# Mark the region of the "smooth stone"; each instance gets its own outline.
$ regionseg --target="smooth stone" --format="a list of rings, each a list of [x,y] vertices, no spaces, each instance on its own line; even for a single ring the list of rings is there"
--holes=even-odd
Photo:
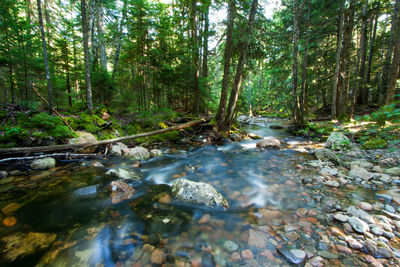
[[[92,143],[97,141],[97,140],[95,136],[93,134],[85,132],[76,132],[77,135],[78,133],[78,137],[69,139],[68,142],[70,144],[75,144]]]
[[[30,166],[33,169],[47,169],[55,167],[56,163],[56,161],[55,159],[50,157],[46,157],[46,158],[37,159],[31,162]]]
[[[307,263],[305,266],[306,267],[321,267],[325,266],[326,262],[322,257],[318,256],[311,258]]]
[[[156,249],[152,252],[151,256],[150,261],[151,259],[151,263],[161,265],[159,264],[163,264],[166,260],[166,256],[165,252],[161,249]]]
[[[395,176],[400,176],[400,167],[392,167],[394,168],[386,169],[384,172],[387,174]]]
[[[332,132],[326,141],[325,146],[326,148],[330,148],[334,150],[345,150],[351,147],[351,143],[349,139],[343,134],[339,132]]]
[[[318,251],[318,255],[324,258],[331,259],[338,259],[339,257],[339,255],[328,251]]]
[[[252,229],[249,229],[249,234],[248,245],[256,247],[260,249],[265,249],[266,247],[266,238],[265,234],[259,231],[256,231]]]
[[[124,144],[120,142],[113,144],[111,150],[109,152],[110,155],[115,156],[121,156],[129,151],[129,148]]]
[[[134,160],[145,160],[150,158],[150,153],[146,148],[139,146],[137,146],[133,148],[130,148],[126,154],[124,156],[129,159]]]
[[[230,240],[228,240],[224,242],[223,246],[227,251],[231,253],[238,250],[239,246],[237,244]]]
[[[153,149],[151,150],[150,151],[150,157],[155,158],[153,157],[158,157],[163,155],[162,151],[158,149]]]
[[[272,137],[265,137],[265,138],[261,140],[256,143],[256,147],[263,148],[273,148],[280,149],[281,145],[281,143],[279,139]]]
[[[6,215],[10,215],[14,213],[21,207],[22,207],[22,204],[16,203],[17,202],[14,202],[10,203],[1,209],[2,212]]]
[[[387,194],[376,194],[376,198],[381,199],[382,199],[387,203],[391,203],[392,201],[392,196],[391,196]]]
[[[252,252],[250,251],[252,250],[247,249],[242,251],[241,252],[241,258],[244,260],[250,260],[254,258],[254,256]]]
[[[330,187],[335,187],[335,188],[340,186],[340,185],[337,181],[333,180],[327,180],[329,181],[325,181],[323,184]]]
[[[325,148],[321,148],[323,149],[315,149],[314,152],[315,157],[319,160],[324,161],[328,160],[337,165],[340,165],[340,161],[336,154],[330,150]]]
[[[302,250],[296,249],[291,249],[281,248],[277,251],[283,256],[284,256],[287,261],[294,264],[300,264],[304,261],[306,257],[306,253]]]
[[[125,179],[138,181],[142,179],[143,177],[140,171],[138,170],[131,169],[127,168],[118,168],[116,169],[112,169],[106,172],[106,174],[112,176],[117,177],[121,179]]]
[[[329,168],[330,167],[325,167],[321,169],[320,172],[321,175],[331,175],[336,176],[338,173],[337,169]]]
[[[377,236],[381,236],[383,233],[384,232],[383,229],[379,228],[381,227],[376,226],[374,227],[372,227],[371,230],[372,233]]]
[[[361,167],[356,166],[352,166],[354,167],[349,171],[348,175],[354,178],[357,178],[368,181],[372,179],[374,176],[374,174]]]
[[[334,215],[334,219],[338,221],[343,223],[347,222],[349,218],[348,216],[341,213],[335,213]]]
[[[387,259],[392,257],[393,255],[393,254],[389,249],[382,247],[378,247],[374,253],[375,258],[383,258]]]
[[[385,206],[385,210],[386,210],[392,213],[396,213],[396,211],[391,205],[387,204]]]
[[[353,216],[349,218],[349,223],[353,228],[356,232],[361,233],[362,233],[366,232],[370,230],[369,226],[363,221],[358,218]]]
[[[358,205],[359,208],[365,211],[372,211],[373,208],[371,204],[366,202],[359,202]]]
[[[7,177],[8,175],[7,171],[0,171],[0,179],[3,179]]]

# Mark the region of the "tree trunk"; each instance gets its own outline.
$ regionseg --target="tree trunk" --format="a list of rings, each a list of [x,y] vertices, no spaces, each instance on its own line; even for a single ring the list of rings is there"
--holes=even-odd
[[[374,44],[376,36],[377,27],[379,15],[379,10],[378,12],[375,16],[375,21],[373,27],[372,33],[370,38],[369,47],[368,65],[367,69],[366,78],[366,83],[369,87],[371,70],[372,65],[372,61],[374,48]],[[372,28],[372,25],[371,26]]]
[[[298,41],[299,37],[298,14],[298,0],[293,0],[293,10],[294,14],[293,23],[294,21],[293,30],[293,36],[292,43],[293,47],[292,56],[293,63],[292,64],[292,84],[293,104],[293,120],[295,125],[300,125],[301,123],[300,106],[299,99],[297,91],[298,81]]]
[[[93,112],[92,93],[91,87],[90,60],[89,50],[88,39],[89,34],[88,29],[87,19],[86,6],[86,2],[85,0],[81,0],[81,6],[82,26],[83,36],[84,50],[85,72],[85,80],[86,84],[87,100],[88,109],[90,116]]]
[[[127,12],[127,0],[124,0],[123,6],[122,9],[122,15],[119,26],[119,37],[115,54],[111,80],[114,81],[116,76],[117,68],[119,62],[120,52],[122,45],[124,37],[123,30],[123,26],[124,28]]]
[[[361,33],[360,47],[361,57],[359,73],[357,81],[358,85],[358,93],[360,94],[361,98],[361,103],[365,105],[368,104],[368,100],[369,92],[368,87],[365,86],[365,68],[366,64],[367,46],[368,39],[367,35],[368,31],[368,14],[367,16],[368,8],[368,0],[365,0],[362,13],[363,18]],[[356,97],[357,95],[357,91],[356,89],[354,93]]]
[[[394,50],[392,63],[389,76],[389,81],[387,93],[385,101],[386,106],[387,105],[391,103],[395,92],[396,83],[398,76],[399,69],[400,63],[400,17],[399,15],[396,37],[395,46]]]
[[[306,31],[303,60],[302,73],[302,82],[301,86],[300,103],[300,115],[301,113],[303,118],[304,116],[305,107],[306,99],[306,95],[307,75],[307,62],[308,52],[309,32],[310,19],[311,5],[311,0],[307,0],[307,20]]]
[[[194,72],[194,82],[193,86],[194,98],[193,112],[198,112],[199,110],[199,58],[198,39],[197,18],[197,0],[192,0],[192,12],[191,16],[192,24],[192,39],[193,37],[192,43],[193,41],[192,47],[193,51],[192,53],[192,57]]]
[[[239,90],[241,86],[243,75],[243,71],[247,60],[247,56],[249,48],[249,39],[252,34],[252,29],[257,9],[258,4],[258,0],[253,0],[251,6],[248,22],[243,38],[243,44],[242,48],[240,52],[239,59],[237,65],[235,77],[233,86],[231,90],[231,93],[225,121],[225,125],[224,130],[229,131],[232,125],[234,117],[237,102],[239,94]]]
[[[203,53],[202,72],[202,78],[204,78],[205,85],[207,94],[210,95],[208,81],[207,82],[208,76],[208,48],[209,28],[209,13],[210,5],[211,4],[207,3],[206,10],[204,16],[204,21],[203,40]]]
[[[107,59],[105,47],[104,33],[103,18],[103,8],[102,8],[100,0],[96,0],[96,12],[95,10],[96,15],[96,19],[97,25],[96,23],[97,28],[98,42],[99,51],[100,59],[100,65],[101,69],[107,71]]]
[[[396,0],[393,14],[392,18],[392,22],[390,34],[389,38],[387,51],[381,78],[381,92],[379,101],[381,105],[382,104],[385,103],[387,96],[388,87],[389,81],[389,77],[392,59],[392,56],[394,48],[395,47],[397,27],[400,5],[400,0]]]
[[[49,67],[48,57],[46,43],[45,30],[44,32],[43,20],[41,4],[41,0],[37,0],[38,13],[39,19],[39,23],[41,34],[43,52],[43,56],[45,67],[47,85],[48,93],[48,100],[49,106],[48,104],[49,113],[52,113],[53,105],[53,96],[51,83],[51,79]]]
[[[340,0],[340,18],[338,31],[337,48],[335,71],[334,81],[332,93],[332,106],[331,113],[332,119],[336,119],[338,114],[337,105],[338,105],[337,100],[338,102],[338,90],[339,74],[340,66],[342,50],[343,35],[344,21],[344,4],[345,0]]]
[[[228,13],[226,33],[226,41],[224,55],[224,70],[222,82],[220,101],[218,110],[216,116],[217,126],[219,131],[221,131],[225,124],[226,108],[230,71],[231,60],[233,48],[233,40],[232,36],[235,16],[236,11],[235,10],[235,1],[229,1],[228,6]]]

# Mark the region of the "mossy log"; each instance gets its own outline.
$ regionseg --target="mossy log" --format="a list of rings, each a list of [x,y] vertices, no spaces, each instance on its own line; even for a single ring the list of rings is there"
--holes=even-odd
[[[25,154],[33,153],[52,152],[61,151],[65,151],[79,149],[84,149],[86,148],[100,146],[122,141],[161,134],[182,129],[196,125],[206,122],[205,118],[197,120],[186,123],[173,126],[167,128],[139,134],[112,139],[93,142],[78,144],[71,144],[59,145],[47,146],[25,147],[18,147],[14,148],[0,149],[0,155],[27,153]]]

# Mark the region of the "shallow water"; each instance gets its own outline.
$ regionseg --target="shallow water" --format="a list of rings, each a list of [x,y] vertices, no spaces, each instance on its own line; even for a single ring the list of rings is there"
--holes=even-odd
[[[146,244],[162,249],[166,256],[165,261],[171,265],[200,263],[204,266],[212,266],[216,263],[222,266],[241,265],[231,260],[232,252],[228,252],[223,245],[229,239],[239,246],[239,251],[250,249],[254,255],[253,259],[240,263],[251,266],[283,266],[289,264],[277,254],[275,248],[284,245],[303,249],[316,253],[321,236],[328,226],[323,211],[332,203],[323,203],[330,200],[332,192],[323,187],[305,186],[302,181],[314,173],[298,172],[294,166],[310,158],[309,154],[290,149],[274,150],[260,150],[255,147],[256,141],[249,140],[238,143],[227,143],[221,146],[208,145],[194,146],[187,149],[168,149],[163,156],[143,162],[141,166],[145,179],[142,184],[132,184],[136,191],[132,198],[112,205],[109,186],[113,179],[106,175],[103,168],[81,166],[81,162],[67,164],[52,170],[27,172],[22,176],[16,176],[13,182],[1,186],[0,207],[15,202],[23,205],[12,215],[18,222],[12,227],[0,226],[0,238],[18,232],[27,233],[32,232],[57,233],[57,240],[51,247],[37,251],[33,255],[10,262],[3,255],[0,259],[0,266],[32,266],[38,263],[43,266],[130,266],[140,261],[143,266],[152,261],[151,247]],[[211,210],[172,202],[168,204],[160,203],[160,198],[170,193],[170,186],[176,179],[182,177],[211,184],[226,197],[231,207],[227,210]],[[248,130],[262,136],[276,136],[290,143],[302,142],[281,130],[272,130],[267,126],[251,125]],[[101,161],[107,169],[130,166],[130,161],[114,158]],[[346,256],[342,254],[339,260],[332,260],[333,265],[338,263],[360,265],[358,256]],[[249,241],[249,233],[261,236],[266,244],[257,244]],[[289,225],[295,227],[298,237],[292,239],[283,228]],[[345,200],[345,192],[337,192],[337,196],[351,204],[351,200]]]

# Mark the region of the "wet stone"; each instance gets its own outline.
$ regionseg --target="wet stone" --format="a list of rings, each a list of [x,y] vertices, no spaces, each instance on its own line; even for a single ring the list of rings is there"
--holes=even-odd
[[[284,256],[287,261],[294,264],[300,264],[304,261],[306,257],[306,253],[303,250],[295,249],[279,248],[278,251],[282,256]]]
[[[353,229],[359,233],[363,233],[370,230],[369,226],[363,221],[358,218],[353,216],[354,217],[349,218],[349,222]]]
[[[245,251],[244,249],[241,253],[241,258],[244,260],[250,260],[254,258],[254,256],[252,252],[250,251],[252,250],[247,249]]]
[[[339,255],[328,251],[318,251],[318,255],[324,258],[331,259],[338,259],[339,257]]]
[[[323,267],[326,263],[326,262],[322,257],[318,256],[312,258],[307,262],[306,267],[308,263],[309,265],[307,266],[318,267]]]
[[[250,229],[249,232],[249,236],[248,245],[256,247],[260,249],[265,249],[266,247],[266,238],[264,233]]]
[[[334,219],[340,222],[344,223],[348,221],[349,219],[349,217],[348,216],[341,213],[335,213],[334,215]]]
[[[391,196],[387,194],[376,194],[376,198],[378,199],[382,199],[387,203],[391,203],[392,201],[392,196]]]
[[[373,227],[371,230],[371,232],[375,235],[380,236],[382,235],[384,231],[379,227],[375,226],[377,227]]]
[[[374,254],[375,258],[385,258],[387,259],[392,257],[393,256],[392,252],[388,249],[383,247],[379,247],[379,249],[378,247]]]
[[[231,253],[238,250],[239,246],[237,244],[230,240],[228,240],[224,242],[223,246],[225,249],[226,250]]]
[[[366,202],[359,202],[358,205],[359,208],[365,211],[371,211],[373,208],[371,204]]]

